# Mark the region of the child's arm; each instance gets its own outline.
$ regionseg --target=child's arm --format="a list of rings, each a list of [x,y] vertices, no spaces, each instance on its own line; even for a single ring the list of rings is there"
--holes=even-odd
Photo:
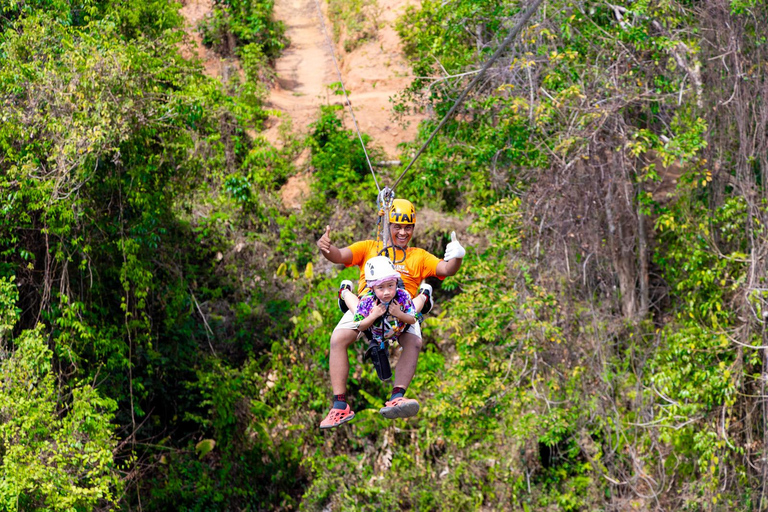
[[[378,302],[371,310],[369,315],[359,322],[358,330],[363,331],[369,328],[373,324],[375,320],[382,316],[386,310],[384,304]]]

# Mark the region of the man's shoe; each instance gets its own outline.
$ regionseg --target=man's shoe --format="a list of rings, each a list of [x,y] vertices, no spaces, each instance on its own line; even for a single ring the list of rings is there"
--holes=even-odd
[[[343,280],[340,284],[338,292],[338,305],[342,313],[346,313],[349,309],[345,302],[342,298],[342,293],[345,289],[351,292],[353,283],[349,280]]]
[[[433,306],[432,295],[432,289],[431,285],[422,282],[419,288],[419,293],[424,295],[426,299],[421,311],[422,314],[428,314],[431,310]]]
[[[403,397],[399,397],[386,402],[384,407],[379,410],[380,414],[389,419],[404,418],[411,417],[417,414],[420,408],[419,404],[416,400]]]
[[[328,429],[336,427],[351,420],[355,415],[348,403],[345,409],[339,409],[331,408],[327,416],[320,422],[320,429]]]

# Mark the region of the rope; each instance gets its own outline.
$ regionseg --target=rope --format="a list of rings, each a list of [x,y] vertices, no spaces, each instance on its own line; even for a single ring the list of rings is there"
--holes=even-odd
[[[542,0],[534,0],[533,4],[524,12],[522,18],[508,35],[496,51],[468,86],[464,90],[451,108],[421,147],[417,153],[395,182],[391,188],[394,190],[407,172],[441,129],[463,101],[469,92],[480,80],[485,73],[518,34],[522,28],[527,22],[538,8]]]
[[[389,217],[388,213],[392,205],[392,202],[394,198],[394,193],[389,187],[385,187],[379,194],[377,197],[377,205],[379,208],[379,227],[381,228],[383,223],[382,237],[383,239],[383,247],[382,251],[390,245],[391,241],[391,236],[389,228]]]
[[[389,214],[394,198],[394,191],[387,187],[383,188],[377,197],[377,203],[379,218],[377,224],[377,245],[381,241],[381,249],[378,251],[378,255],[385,255],[394,263],[400,263],[404,261],[406,256],[405,249],[392,243],[390,229]],[[402,251],[403,257],[398,260],[398,248]],[[389,250],[392,249],[392,255],[390,258]]]
[[[332,58],[344,96],[360,142],[369,168],[373,177],[376,186],[378,191],[381,192],[376,176],[358,126],[347,91],[343,82],[342,77],[334,51],[325,26],[323,14],[318,0],[314,0],[316,5],[324,37],[328,46]]]

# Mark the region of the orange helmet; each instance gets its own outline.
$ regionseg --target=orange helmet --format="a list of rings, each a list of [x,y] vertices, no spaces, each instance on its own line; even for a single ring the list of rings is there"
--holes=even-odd
[[[403,199],[394,199],[389,214],[389,222],[396,224],[406,224],[415,225],[415,209],[413,205],[410,201]]]

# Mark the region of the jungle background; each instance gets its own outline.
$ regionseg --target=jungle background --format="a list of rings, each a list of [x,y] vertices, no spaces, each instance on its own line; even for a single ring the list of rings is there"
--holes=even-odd
[[[322,432],[316,427],[330,405],[327,340],[339,317],[335,294],[340,280],[357,275],[324,262],[314,244],[328,223],[339,246],[374,235],[376,189],[336,81],[326,84],[308,125],[275,124],[276,64],[291,44],[272,0],[215,0],[190,33],[182,4],[161,0],[2,0],[0,15],[0,510],[765,510],[768,506],[767,300],[768,227],[768,6],[758,0],[546,0],[397,187],[397,195],[414,201],[419,212],[413,244],[441,256],[453,229],[468,251],[458,275],[434,284],[437,306],[423,324],[425,344],[409,394],[423,405],[417,417],[391,422],[376,413],[390,390],[354,350],[348,394],[357,417],[341,428]],[[387,114],[407,132],[393,156],[368,132],[363,138],[375,162],[409,159],[529,5],[509,0],[421,0],[385,24],[377,0],[328,0],[329,31],[341,60],[361,44],[379,45],[384,24],[397,33],[409,71]],[[292,180],[307,184],[300,205],[284,203],[284,188]],[[403,166],[376,166],[382,184],[392,183]],[[212,74],[197,47],[229,63]]]

